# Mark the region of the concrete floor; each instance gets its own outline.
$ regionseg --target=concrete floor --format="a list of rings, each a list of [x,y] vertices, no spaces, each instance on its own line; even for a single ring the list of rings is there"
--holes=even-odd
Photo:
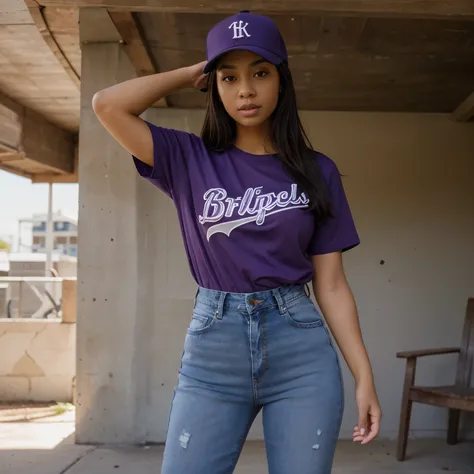
[[[78,446],[74,444],[74,413],[67,413],[61,416],[25,423],[0,423],[0,474],[158,474],[161,461],[163,448],[159,446],[145,447],[109,447]],[[413,440],[409,442],[409,457],[403,464],[395,460],[395,442],[377,441],[368,446],[356,445],[349,441],[341,441],[338,446],[334,467],[333,474],[442,474],[448,472],[456,474],[474,474],[474,442],[467,442],[454,446],[447,446],[443,440]],[[264,446],[262,442],[249,442],[245,447],[237,467],[235,474],[267,474]]]

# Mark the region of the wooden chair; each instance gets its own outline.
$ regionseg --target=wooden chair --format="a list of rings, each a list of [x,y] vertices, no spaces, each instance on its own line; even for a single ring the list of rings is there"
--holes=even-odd
[[[397,451],[397,458],[400,462],[405,459],[412,406],[414,402],[449,408],[449,418],[447,440],[448,444],[456,444],[458,440],[458,430],[461,411],[474,411],[474,388],[470,385],[474,354],[474,298],[468,298],[466,314],[462,338],[461,347],[442,348],[401,352],[397,353],[397,358],[406,358],[406,368],[400,419],[399,433]],[[450,386],[438,386],[432,387],[418,386],[414,385],[417,359],[420,357],[454,353],[459,353],[455,380],[455,384]]]

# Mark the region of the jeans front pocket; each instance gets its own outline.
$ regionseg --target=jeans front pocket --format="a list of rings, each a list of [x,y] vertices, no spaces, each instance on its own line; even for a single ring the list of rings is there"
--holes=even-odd
[[[203,304],[197,303],[193,311],[191,320],[187,329],[187,333],[190,335],[200,335],[205,333],[209,331],[214,325],[216,321],[215,312],[212,307]]]
[[[304,295],[287,306],[284,315],[291,325],[299,328],[308,329],[324,326],[324,323],[321,315],[311,299],[305,295]]]

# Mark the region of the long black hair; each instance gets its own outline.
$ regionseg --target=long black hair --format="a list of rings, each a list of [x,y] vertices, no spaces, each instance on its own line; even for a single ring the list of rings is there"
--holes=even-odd
[[[278,103],[271,117],[271,140],[285,171],[304,191],[310,202],[310,208],[317,218],[319,222],[332,215],[328,190],[316,158],[316,154],[302,125],[298,112],[296,96],[293,80],[288,64],[284,62],[276,67],[280,76],[280,91]],[[225,109],[218,92],[216,70],[209,72],[207,109],[201,133],[202,140],[208,148],[217,152],[222,152],[234,144],[236,137],[236,123]]]

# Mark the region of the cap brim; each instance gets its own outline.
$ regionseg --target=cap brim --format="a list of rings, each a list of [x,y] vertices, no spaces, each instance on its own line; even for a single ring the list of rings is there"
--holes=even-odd
[[[256,46],[237,45],[232,47],[225,50],[208,62],[204,68],[203,72],[207,74],[215,68],[218,62],[221,57],[229,52],[237,50],[243,50],[252,52],[260,56],[271,63],[275,65],[282,63],[285,60],[278,55],[277,55],[263,48]]]

